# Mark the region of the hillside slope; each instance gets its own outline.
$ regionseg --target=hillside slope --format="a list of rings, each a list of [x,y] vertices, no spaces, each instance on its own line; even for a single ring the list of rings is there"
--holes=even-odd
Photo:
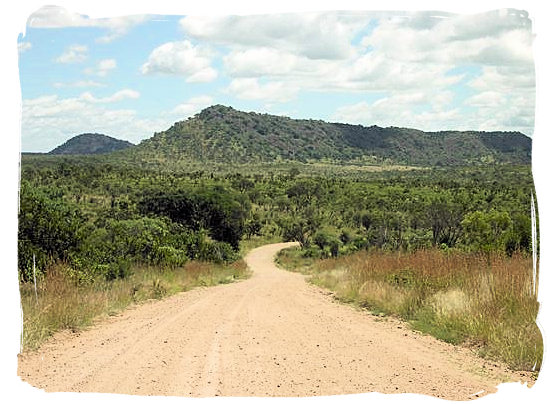
[[[49,154],[100,154],[109,153],[117,150],[121,150],[133,146],[133,144],[127,141],[121,140],[101,134],[93,133],[86,133],[75,136],[56,148],[49,152]]]
[[[207,162],[234,163],[267,162],[281,160],[306,162],[311,161],[390,163],[426,166],[441,165],[461,165],[494,162],[529,164],[531,159],[531,139],[518,132],[459,132],[455,131],[429,132],[406,128],[369,126],[330,123],[319,120],[299,120],[281,116],[238,111],[230,107],[217,105],[207,108],[188,120],[176,123],[166,131],[157,133],[131,150],[132,157],[151,161],[186,160]]]

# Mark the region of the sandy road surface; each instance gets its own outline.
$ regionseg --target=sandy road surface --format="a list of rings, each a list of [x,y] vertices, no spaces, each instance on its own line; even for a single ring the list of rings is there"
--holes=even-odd
[[[299,396],[345,394],[375,391],[386,393],[419,393],[451,399],[469,399],[480,391],[491,392],[502,380],[516,380],[518,375],[507,372],[500,366],[480,360],[467,351],[412,332],[403,324],[395,320],[380,321],[377,317],[334,302],[326,292],[306,283],[303,276],[278,269],[273,262],[274,253],[290,244],[272,244],[254,250],[245,258],[254,273],[250,279],[236,283],[192,290],[163,300],[139,305],[78,334],[59,333],[38,351],[20,355],[18,373],[23,380],[47,391],[109,392],[148,395],[212,396]]]

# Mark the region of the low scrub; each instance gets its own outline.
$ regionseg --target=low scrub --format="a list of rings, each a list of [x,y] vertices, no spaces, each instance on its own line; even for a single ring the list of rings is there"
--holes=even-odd
[[[49,268],[38,282],[36,294],[32,283],[21,283],[20,288],[23,316],[22,350],[35,349],[56,331],[67,329],[75,331],[90,325],[100,315],[113,315],[131,304],[150,299],[157,299],[199,286],[212,286],[218,284],[232,282],[249,276],[249,271],[244,261],[240,260],[229,264],[217,264],[208,262],[190,261],[181,267],[135,266],[127,277],[110,280],[100,277],[91,282],[82,282],[77,273],[67,265],[57,264]]]
[[[338,299],[366,308],[378,314],[396,315],[410,322],[414,328],[451,343],[463,343],[477,347],[480,355],[504,361],[513,368],[524,370],[539,369],[542,361],[542,336],[535,322],[539,306],[536,295],[536,283],[533,279],[533,268],[531,256],[518,254],[511,257],[495,253],[476,254],[455,251],[421,250],[411,253],[364,251],[352,255],[312,262],[310,258],[303,258],[303,262],[307,264],[303,269],[298,265],[302,252],[298,249],[283,251],[278,258],[279,265],[294,270],[298,270],[311,275],[310,282],[332,290]]]

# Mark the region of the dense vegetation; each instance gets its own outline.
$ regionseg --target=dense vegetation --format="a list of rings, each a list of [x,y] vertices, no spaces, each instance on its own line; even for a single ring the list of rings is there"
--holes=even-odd
[[[156,134],[150,139],[144,141],[129,153],[132,159],[161,164],[194,161],[243,164],[249,162],[297,161],[301,162],[324,161],[340,163],[379,163],[424,166],[443,166],[503,162],[530,163],[531,139],[517,132],[427,132],[404,128],[335,124],[317,120],[297,120],[274,115],[241,112],[230,107],[218,105],[206,109],[192,118],[176,123],[167,130]]]
[[[60,154],[65,155],[103,154],[125,149],[133,146],[132,143],[101,134],[91,133],[87,133],[78,135],[70,139],[61,145],[50,151],[49,154],[58,155]]]
[[[314,274],[313,281],[336,291],[342,299],[376,310],[402,316],[422,329],[451,342],[473,341],[491,355],[522,369],[541,362],[541,339],[534,321],[538,307],[532,259],[533,248],[532,225],[533,183],[529,164],[530,140],[521,134],[465,132],[428,133],[406,129],[353,126],[241,112],[216,105],[134,147],[104,155],[26,155],[22,156],[18,248],[18,266],[24,310],[24,330],[33,347],[58,328],[79,327],[98,313],[151,297],[159,297],[200,284],[228,282],[248,275],[240,259],[244,246],[275,240],[298,241],[301,248],[283,255],[280,262]],[[447,316],[442,308],[454,298],[469,309]],[[38,302],[33,291],[34,268],[38,279]],[[485,295],[475,294],[482,283]],[[463,313],[475,316],[467,322]]]
[[[301,172],[295,167],[275,172],[225,173],[200,171],[188,172],[162,172],[100,162],[86,158],[54,160],[34,156],[23,159],[19,239],[19,267],[22,280],[29,280],[33,254],[41,271],[51,262],[58,260],[68,261],[86,277],[104,276],[108,278],[124,277],[132,264],[178,265],[191,258],[221,262],[235,260],[241,238],[255,236],[274,237],[299,241],[310,256],[328,257],[371,248],[390,250],[415,250],[421,248],[458,248],[469,251],[501,251],[510,255],[518,251],[531,252],[531,195],[533,187],[529,167],[501,165],[464,168],[405,171],[357,172],[353,175],[317,175],[314,166]]]

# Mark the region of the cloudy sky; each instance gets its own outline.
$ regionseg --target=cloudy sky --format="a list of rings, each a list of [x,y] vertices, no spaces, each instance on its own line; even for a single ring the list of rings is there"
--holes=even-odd
[[[26,32],[18,41],[22,99],[22,150],[37,152],[48,151],[76,134],[87,132],[102,133],[136,143],[213,104],[229,105],[242,110],[280,114],[296,118],[310,118],[370,125],[411,127],[426,130],[456,129],[520,131],[531,136],[534,128],[535,78],[532,51],[533,34],[528,14],[517,10],[502,10],[473,15],[426,12],[403,13],[363,12],[335,12],[241,16],[133,16],[104,19],[94,19],[55,7],[45,7],[29,16]]]

